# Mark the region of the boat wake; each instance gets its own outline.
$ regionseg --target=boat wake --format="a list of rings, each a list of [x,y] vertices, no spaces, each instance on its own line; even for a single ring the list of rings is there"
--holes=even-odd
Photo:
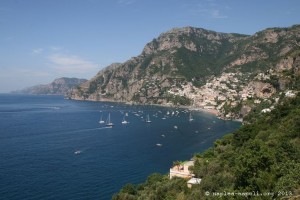
[[[74,133],[75,132],[83,132],[95,130],[108,129],[112,127],[101,127],[99,128],[95,128],[87,129],[83,129],[72,131],[70,131]]]

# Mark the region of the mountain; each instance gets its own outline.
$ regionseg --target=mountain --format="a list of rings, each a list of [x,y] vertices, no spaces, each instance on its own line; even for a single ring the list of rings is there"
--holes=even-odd
[[[251,35],[247,35],[232,33],[221,33],[200,28],[188,27],[174,29],[162,34],[147,44],[140,55],[122,63],[115,63],[102,70],[93,78],[70,91],[69,97],[73,99],[82,100],[113,101],[142,104],[183,105],[209,110],[224,118],[244,118],[247,114],[256,109],[267,112],[271,111],[281,95],[295,95],[299,88],[293,88],[289,86],[298,81],[300,61],[300,24],[287,28],[269,28]]]
[[[54,81],[48,84],[44,85],[38,85],[27,88],[17,91],[13,92],[16,93],[37,94],[50,94],[63,95],[67,95],[68,91],[74,87],[79,85],[87,81],[86,79],[70,78],[63,77],[61,78],[55,79]]]

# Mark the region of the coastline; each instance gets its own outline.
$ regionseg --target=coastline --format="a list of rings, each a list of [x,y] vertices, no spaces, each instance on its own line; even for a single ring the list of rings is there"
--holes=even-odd
[[[156,106],[168,108],[178,108],[187,109],[191,111],[195,111],[202,112],[213,115],[218,118],[223,120],[227,120],[241,122],[242,124],[243,120],[244,119],[240,118],[228,118],[220,116],[222,115],[218,110],[214,109],[206,109],[197,107],[181,105],[162,104],[153,104],[130,102],[122,101],[118,101],[107,99],[103,100],[89,99],[87,99],[69,98],[71,97],[67,98],[70,100],[83,101],[88,101],[101,102],[120,103],[126,104],[129,105],[141,105]]]

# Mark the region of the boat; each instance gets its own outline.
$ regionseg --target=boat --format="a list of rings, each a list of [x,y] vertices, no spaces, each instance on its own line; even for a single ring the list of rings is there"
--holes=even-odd
[[[158,146],[162,146],[163,145],[159,143],[155,144]]]
[[[122,124],[128,124],[129,123],[125,118],[126,115],[124,115],[122,122]]]
[[[151,121],[149,117],[149,115],[148,113],[146,121],[147,123],[151,123]]]
[[[193,121],[194,119],[192,117],[191,112],[189,116],[189,121]]]
[[[178,128],[175,124],[174,129],[178,129]]]
[[[103,118],[101,114],[101,116],[99,122],[100,124],[104,124],[106,122],[101,118]]]
[[[79,154],[83,151],[78,150],[74,152],[75,155]]]
[[[106,122],[106,126],[107,126],[111,127],[115,125],[110,121],[110,112],[109,114]]]

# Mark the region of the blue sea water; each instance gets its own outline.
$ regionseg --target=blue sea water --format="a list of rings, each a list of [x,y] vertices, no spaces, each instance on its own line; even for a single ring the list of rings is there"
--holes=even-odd
[[[213,116],[205,113],[192,111],[194,121],[188,122],[189,112],[183,109],[152,106],[132,106],[115,103],[93,102],[66,100],[61,96],[44,96],[5,94],[0,94],[0,199],[11,200],[70,199],[74,200],[93,199],[109,199],[125,184],[130,182],[136,184],[145,181],[148,175],[154,172],[167,173],[175,160],[189,160],[195,152],[201,152],[213,145],[214,141],[222,136],[235,130],[240,127],[240,123],[220,120]],[[116,125],[112,129],[98,123],[101,116],[105,120],[110,112],[112,122]],[[127,112],[129,124],[121,124],[123,117]],[[145,119],[148,114],[153,123],[146,123]],[[167,119],[162,119],[165,115]]]

